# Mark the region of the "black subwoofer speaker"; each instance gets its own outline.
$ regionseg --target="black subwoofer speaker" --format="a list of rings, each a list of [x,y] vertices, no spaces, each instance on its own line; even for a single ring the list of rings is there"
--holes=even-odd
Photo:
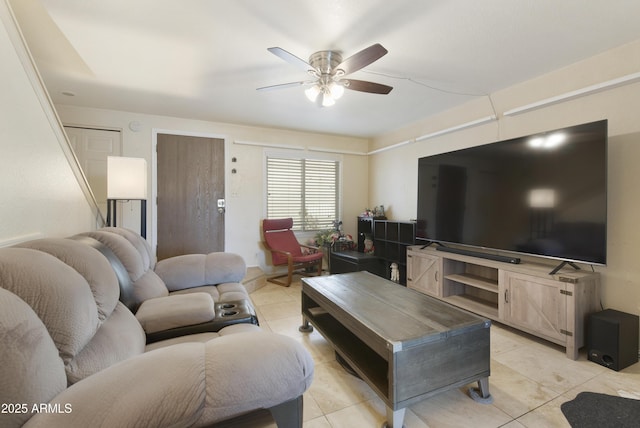
[[[639,328],[639,316],[610,309],[590,315],[588,322],[588,359],[599,364],[617,371],[638,362]]]

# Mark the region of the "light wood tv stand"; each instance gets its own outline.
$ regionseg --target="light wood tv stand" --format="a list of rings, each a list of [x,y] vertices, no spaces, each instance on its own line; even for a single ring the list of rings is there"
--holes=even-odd
[[[528,262],[513,264],[476,257],[439,251],[432,247],[411,246],[407,252],[407,283],[408,287],[457,306],[565,347],[567,358],[577,359],[580,348],[585,345],[585,326],[588,315],[599,310],[599,273],[566,267],[551,276],[552,266]]]

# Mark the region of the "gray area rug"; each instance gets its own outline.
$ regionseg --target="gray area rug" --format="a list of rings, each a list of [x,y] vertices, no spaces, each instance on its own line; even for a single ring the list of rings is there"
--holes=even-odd
[[[575,399],[564,403],[561,406],[562,413],[573,428],[603,428],[607,427],[626,428],[636,428],[640,426],[640,400],[589,392],[582,392],[577,395]]]

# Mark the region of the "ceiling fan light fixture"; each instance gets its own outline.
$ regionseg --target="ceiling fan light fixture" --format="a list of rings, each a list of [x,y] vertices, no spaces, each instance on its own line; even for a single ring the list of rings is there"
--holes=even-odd
[[[315,103],[318,97],[321,92],[321,87],[320,89],[319,85],[316,84],[312,86],[305,90],[305,94],[310,101]]]
[[[329,86],[329,90],[331,94],[331,97],[335,100],[339,99],[344,93],[344,86],[334,81]]]
[[[334,105],[335,103],[335,99],[334,99],[329,91],[327,91],[322,93],[322,101],[321,103],[322,107],[329,107]]]

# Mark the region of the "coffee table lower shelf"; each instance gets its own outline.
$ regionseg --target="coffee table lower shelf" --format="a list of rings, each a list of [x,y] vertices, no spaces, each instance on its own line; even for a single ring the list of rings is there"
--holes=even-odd
[[[307,318],[320,333],[330,344],[334,349],[356,373],[372,387],[379,396],[389,396],[389,386],[387,377],[388,369],[388,361],[374,351],[356,336],[325,312],[324,314],[317,316],[308,316]],[[367,364],[361,364],[364,360]],[[304,320],[303,324],[308,325]]]

